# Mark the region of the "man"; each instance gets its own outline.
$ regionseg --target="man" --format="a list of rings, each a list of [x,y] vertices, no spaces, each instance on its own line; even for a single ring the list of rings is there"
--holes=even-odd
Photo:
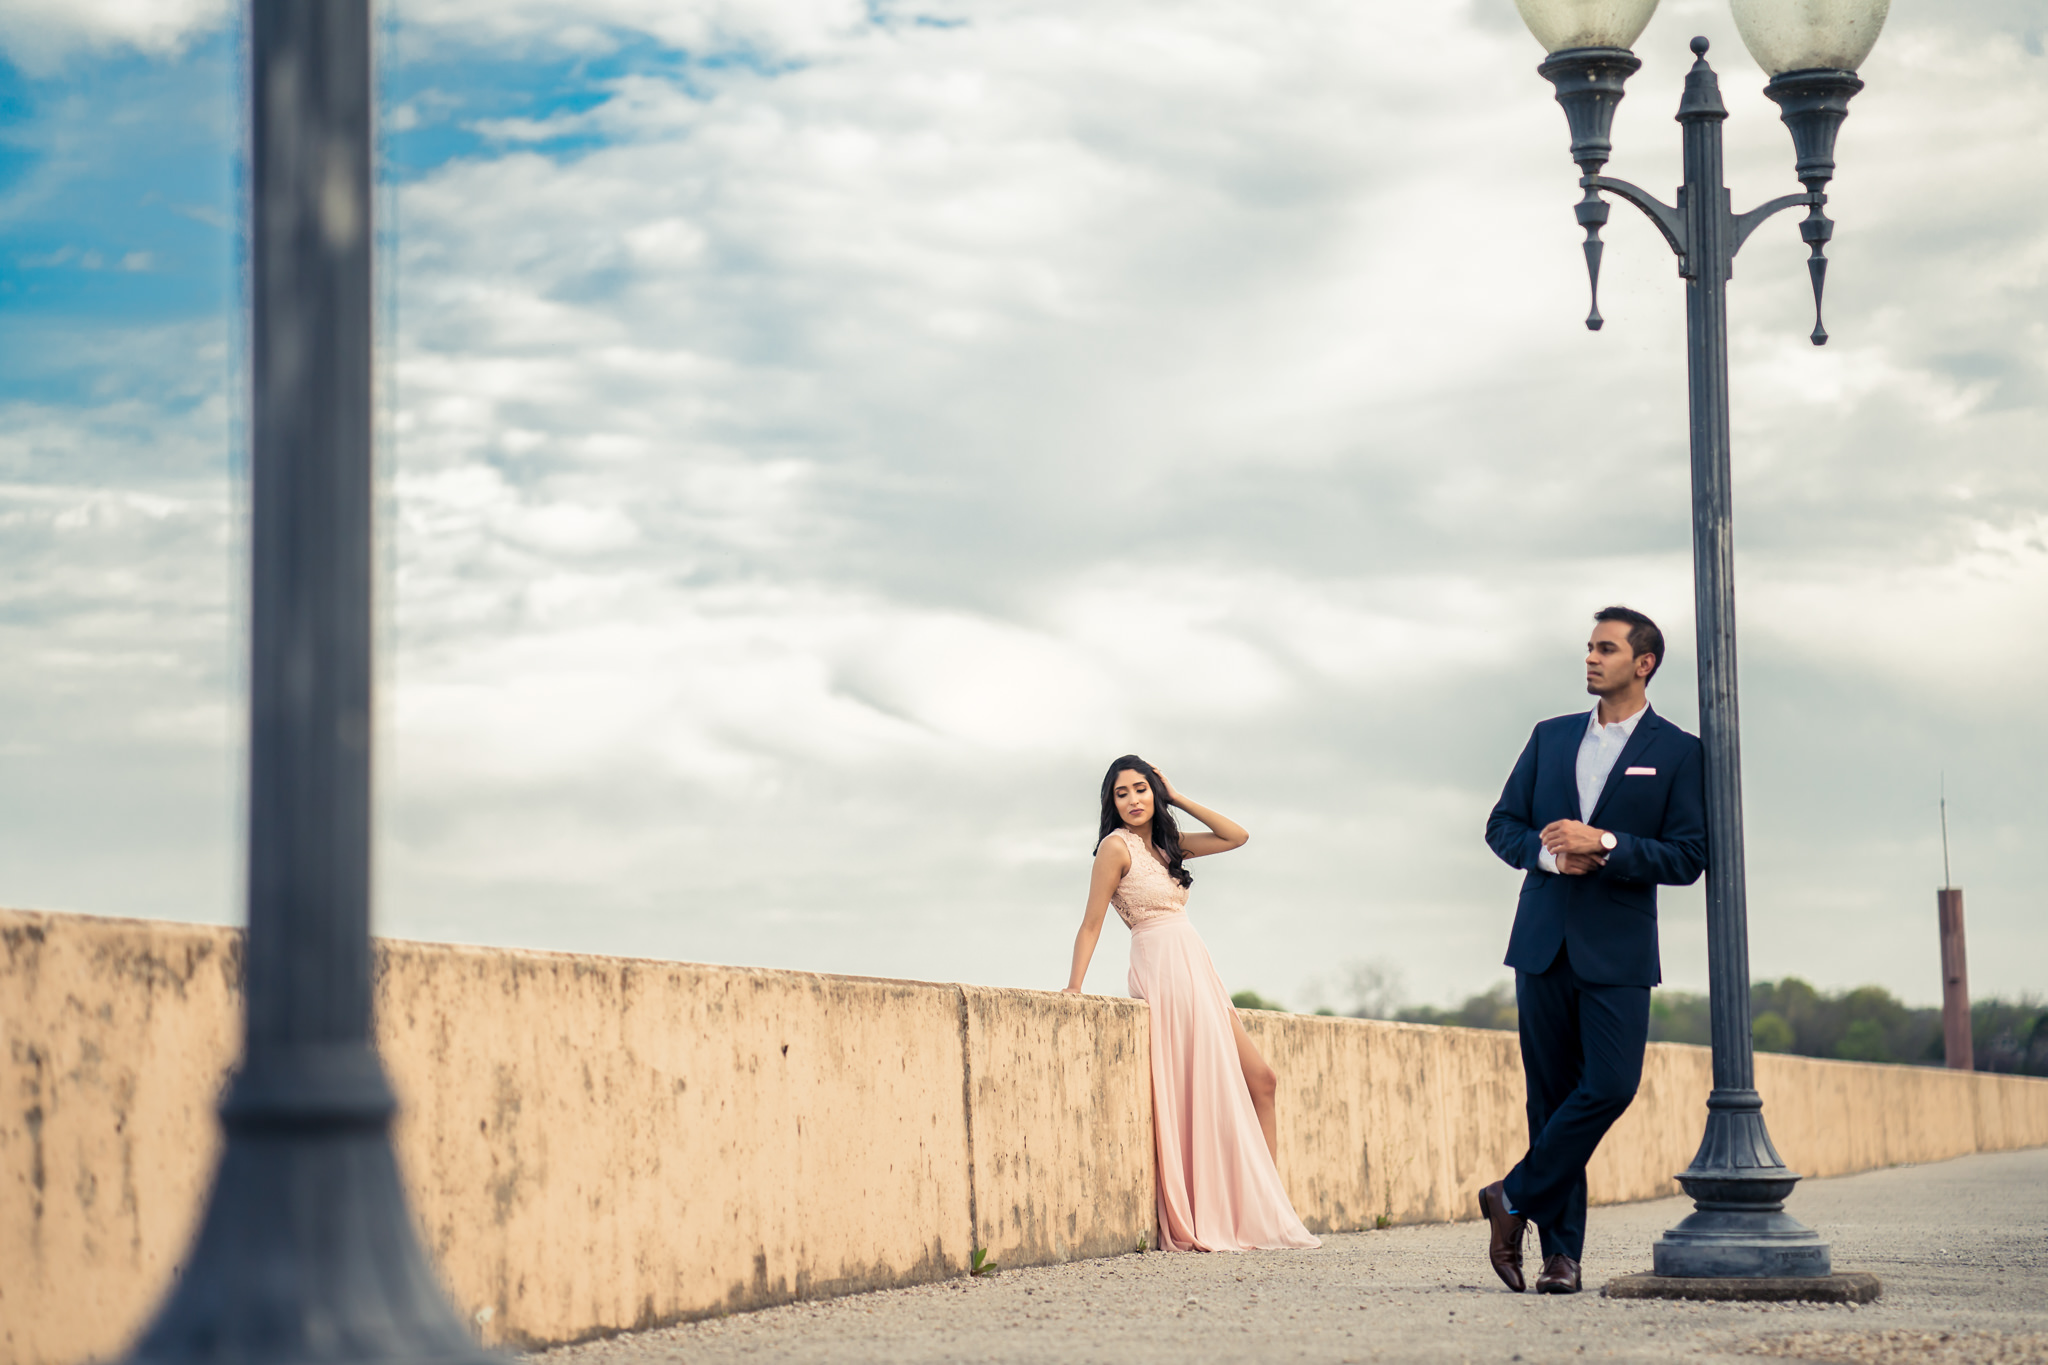
[[[1707,847],[1702,744],[1649,708],[1645,689],[1664,658],[1664,639],[1651,618],[1623,606],[1598,611],[1586,659],[1587,691],[1599,699],[1590,715],[1569,714],[1537,724],[1487,822],[1486,841],[1502,860],[1526,872],[1505,962],[1514,969],[1530,1136],[1529,1151],[1508,1175],[1479,1193],[1495,1270],[1512,1291],[1523,1291],[1522,1242],[1527,1222],[1536,1222],[1545,1261],[1535,1284],[1539,1293],[1578,1293],[1587,1204],[1586,1165],[1602,1137],[1633,1099],[1640,1080],[1648,1030],[1650,988],[1662,980],[1656,926],[1656,885],[1691,885],[1704,869]]]

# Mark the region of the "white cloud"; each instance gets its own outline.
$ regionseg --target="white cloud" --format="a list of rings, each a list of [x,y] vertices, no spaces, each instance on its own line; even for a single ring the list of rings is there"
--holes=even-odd
[[[127,47],[158,56],[173,54],[198,37],[224,26],[235,9],[230,0],[68,0],[61,5],[42,0],[0,0],[0,50],[12,61],[32,71],[52,71],[67,58],[84,51]]]
[[[1765,581],[1754,596],[1754,626],[1780,643],[1835,662],[1867,669],[1919,690],[1931,706],[1946,707],[1962,673],[1982,700],[2013,708],[2027,708],[2048,668],[2048,635],[2037,627],[2048,618],[2048,515],[2038,514],[2016,525],[1977,523],[1968,548],[1936,562],[1862,565],[1828,574],[1815,564],[1783,579]]]
[[[1398,956],[1424,999],[1482,985],[1495,974],[1514,878],[1479,846],[1478,827],[1531,720],[1571,707],[1586,613],[1619,597],[1660,616],[1674,645],[1658,705],[1692,720],[1682,295],[1661,239],[1622,207],[1609,233],[1601,334],[1587,334],[1564,125],[1511,13],[1426,6],[983,6],[943,29],[842,5],[556,5],[407,4],[396,52],[555,60],[655,43],[733,58],[593,79],[575,112],[493,115],[485,154],[449,163],[397,192],[383,914],[396,932],[1035,985],[1057,978],[1083,883],[1100,764],[1134,747],[1258,831],[1252,848],[1202,869],[1196,909],[1232,983],[1280,993],[1344,957]],[[1811,349],[1803,251],[1787,218],[1751,239],[1735,286],[1733,347],[1751,860],[1759,976],[1787,970],[1928,997],[1918,900],[1920,770],[1945,764],[1987,812],[1972,913],[2001,965],[2040,959],[2030,857],[2004,831],[2033,812],[2048,730],[2026,717],[2048,587],[2042,556],[2042,185],[1982,169],[2040,161],[2043,65],[2011,37],[1916,28],[1897,16],[1842,137],[1828,349]],[[1789,142],[1720,8],[1676,5],[1651,30],[1617,126],[1616,173],[1655,187],[1676,180],[1675,107],[1692,24],[1712,35],[1730,106],[1730,173],[1739,207],[1791,188]],[[1667,900],[1669,975],[1704,983],[1696,891]],[[141,726],[163,743],[211,724],[197,699],[171,696]],[[1958,690],[1942,640],[1961,633],[1990,684]],[[138,626],[134,668],[169,659]],[[406,126],[455,116],[422,95]],[[1970,195],[1938,195],[1966,156]]]
[[[1425,991],[1484,977],[1506,883],[1473,834],[1527,721],[1570,703],[1574,642],[1588,608],[1622,596],[1664,616],[1679,653],[1662,689],[1690,687],[1680,294],[1661,243],[1640,223],[1610,229],[1605,334],[1583,333],[1562,126],[1519,34],[1477,34],[1454,12],[1208,6],[978,9],[960,30],[820,24],[787,41],[801,70],[618,80],[607,103],[498,130],[514,143],[602,133],[607,145],[561,158],[521,152],[451,167],[406,191],[402,383],[408,468],[489,459],[522,500],[618,510],[637,529],[608,560],[582,558],[555,625],[542,620],[547,571],[449,550],[479,526],[412,549],[401,698],[426,660],[518,650],[535,679],[502,685],[524,720],[497,724],[481,700],[449,734],[549,734],[529,754],[559,791],[622,782],[640,795],[560,844],[554,871],[602,902],[745,893],[760,821],[803,829],[812,853],[779,855],[771,899],[842,907],[847,927],[779,945],[686,916],[679,951],[1015,980],[1050,946],[1012,930],[953,947],[900,937],[963,880],[1036,926],[1079,885],[1046,851],[1084,840],[1094,765],[1133,745],[1231,790],[1313,865],[1261,873],[1320,955],[1407,942]],[[1791,228],[1754,239],[1738,287],[1737,381],[1753,657],[1858,661],[1893,685],[1917,677],[1912,632],[1973,570],[1952,528],[1872,593],[1871,564],[1896,542],[1867,538],[1855,513],[1815,523],[1806,500],[1834,501],[1880,439],[1890,487],[1868,514],[1894,526],[1922,507],[1909,452],[1982,418],[1995,386],[1929,357],[1946,314],[1894,264],[1923,256],[1909,170],[1951,137],[1901,129],[1964,74],[1908,35],[1845,133],[1830,350],[1804,344],[1802,254]],[[518,897],[453,810],[482,792],[422,714],[396,740],[399,803],[452,843],[402,839],[394,906]],[[1715,34],[1732,105],[1731,176],[1745,202],[1789,181],[1789,144],[1730,33]],[[1619,171],[1656,185],[1685,54],[1676,38],[1648,57],[1618,126]],[[1284,985],[1305,951],[1244,919],[1243,893],[1220,889],[1216,935],[1256,979]],[[682,824],[728,848],[715,872],[639,853]],[[1842,903],[1884,914],[1885,871],[1835,868]],[[1456,53],[1461,88],[1504,93],[1456,102],[1404,52]],[[2021,570],[1978,599],[1991,612],[2036,610],[2039,589]],[[1752,839],[1762,896],[1787,887],[1773,829]],[[1704,976],[1679,896],[1671,957],[1681,981]],[[1354,878],[1412,851],[1455,877]],[[1997,256],[2005,288],[2025,281],[2036,238],[2020,233]],[[1910,960],[1864,956],[1838,970],[1885,975],[1912,993]],[[434,602],[497,592],[500,610],[443,620]],[[1752,755],[1751,789],[1767,804],[1780,782],[1771,753]],[[1909,169],[1855,151],[1897,136]],[[1388,712],[1439,738],[1415,754]],[[2038,76],[2016,67],[2014,100],[2039,102]],[[1447,922],[1468,962],[1430,955]],[[1281,774],[1291,753],[1318,776],[1305,787]],[[1010,784],[1022,804],[962,794]],[[2009,487],[2009,463],[1968,477]],[[1042,832],[1062,809],[1075,835]],[[1010,886],[975,869],[1021,868]]]
[[[644,0],[586,0],[570,6],[555,0],[406,0],[401,20],[428,38],[452,44],[506,46],[525,51],[548,47],[605,51],[617,43],[621,35],[644,35],[676,49],[699,50],[739,47],[757,49],[770,58],[787,60],[830,49],[868,24],[869,7],[860,0]]]

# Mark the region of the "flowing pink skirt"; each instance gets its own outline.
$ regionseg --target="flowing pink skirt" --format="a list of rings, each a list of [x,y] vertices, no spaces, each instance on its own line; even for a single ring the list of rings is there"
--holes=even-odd
[[[1249,1249],[1313,1248],[1321,1245],[1295,1215],[1267,1147],[1249,1093],[1235,1042],[1232,1006],[1201,938],[1183,913],[1142,921],[1132,932],[1129,979],[1131,993],[1149,1004],[1158,1178],[1158,1216],[1161,1250],[1239,1251]]]

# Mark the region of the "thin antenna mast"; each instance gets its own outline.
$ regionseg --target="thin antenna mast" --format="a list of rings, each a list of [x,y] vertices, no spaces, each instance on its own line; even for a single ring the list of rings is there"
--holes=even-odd
[[[1948,837],[1946,821],[1945,770],[1941,773],[1940,800],[1940,810],[1944,871],[1944,890],[1953,886],[1950,871]]]

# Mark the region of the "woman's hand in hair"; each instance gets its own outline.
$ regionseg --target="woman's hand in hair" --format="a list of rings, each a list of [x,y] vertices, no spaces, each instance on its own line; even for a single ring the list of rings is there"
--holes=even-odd
[[[1184,804],[1179,794],[1163,771],[1155,766],[1154,771],[1159,781],[1161,790],[1158,794],[1166,805],[1179,808],[1184,808]]]
[[[1179,840],[1184,858],[1208,856],[1240,847],[1249,840],[1249,833],[1240,825],[1219,813],[1186,798],[1171,786],[1163,772],[1159,772],[1158,777],[1166,798],[1172,806],[1184,811],[1208,827],[1206,831],[1182,832]]]

